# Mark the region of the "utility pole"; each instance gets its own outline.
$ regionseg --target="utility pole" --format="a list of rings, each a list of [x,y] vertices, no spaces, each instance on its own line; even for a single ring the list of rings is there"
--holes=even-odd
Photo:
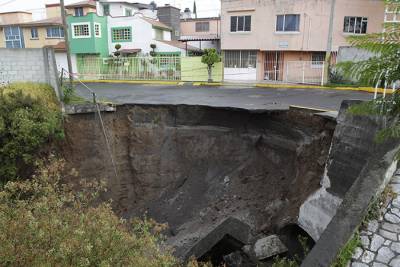
[[[66,16],[64,0],[60,0],[61,14],[63,27],[64,31],[64,36],[66,49],[68,68],[69,78],[70,88],[74,87],[73,86],[73,73],[71,57],[69,44],[68,25],[67,27]]]
[[[323,72],[323,78],[324,83],[328,83],[329,81],[329,69],[331,58],[332,49],[333,37],[333,32],[335,15],[336,1],[337,0],[331,0],[330,14],[329,19],[329,24],[328,35],[325,62]]]

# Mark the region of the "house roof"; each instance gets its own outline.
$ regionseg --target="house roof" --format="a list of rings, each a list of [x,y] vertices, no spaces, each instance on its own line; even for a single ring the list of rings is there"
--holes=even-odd
[[[46,4],[45,6],[46,8],[51,7],[57,7],[61,5],[58,3],[54,3],[52,4]]]
[[[155,27],[164,29],[169,30],[173,31],[172,30],[172,28],[161,22],[157,20],[152,19],[147,17],[140,17],[144,20],[148,22],[154,26]]]
[[[50,26],[55,25],[53,26],[58,26],[62,25],[62,21],[61,18],[55,17],[53,18],[52,18],[41,20],[25,22],[15,23],[1,24],[0,26],[8,26],[17,25],[22,27],[41,26]]]
[[[136,49],[123,49],[119,50],[120,53],[125,54],[129,54],[138,53],[142,51],[142,49],[138,48]]]
[[[217,20],[221,20],[221,18],[219,17],[207,17],[203,18],[181,18],[180,20],[181,22],[190,21],[206,21]]]
[[[1,12],[0,15],[5,14],[9,14],[18,13],[33,14],[31,12],[23,11],[11,11],[9,12]]]
[[[188,51],[200,51],[202,50],[198,48],[190,45],[185,45],[187,44],[176,40],[167,41],[163,40],[158,40],[158,41],[169,45],[172,46],[185,50],[187,48]]]
[[[202,35],[186,36],[180,36],[180,41],[207,41],[220,40],[220,36],[219,36],[215,34],[210,34],[206,35]]]
[[[146,4],[137,2],[133,2],[123,1],[114,1],[110,2],[106,1],[100,1],[100,3],[109,4],[120,3],[130,5],[135,7],[139,9],[139,10],[146,9],[151,9],[152,6],[150,4]]]
[[[86,1],[82,1],[70,4],[65,6],[67,8],[84,7],[94,7],[95,9],[96,5],[96,1],[94,0],[84,0]]]
[[[66,44],[64,41],[62,42],[57,43],[59,44],[47,46],[48,47],[49,47],[53,48],[55,52],[65,52],[66,50]]]

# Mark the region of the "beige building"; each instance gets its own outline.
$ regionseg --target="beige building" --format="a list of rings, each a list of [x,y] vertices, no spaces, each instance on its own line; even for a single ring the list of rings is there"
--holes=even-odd
[[[213,48],[220,50],[220,44],[221,20],[219,17],[203,18],[190,18],[186,17],[186,18],[181,19],[180,23],[181,33],[180,40],[192,46],[200,49]]]
[[[222,0],[221,46],[225,57],[225,80],[232,80],[283,81],[292,82],[315,83],[324,83],[323,77],[326,76],[324,65],[326,53],[331,51],[333,62],[340,47],[349,46],[346,37],[382,31],[385,14],[384,0],[299,0],[295,1],[281,0]]]

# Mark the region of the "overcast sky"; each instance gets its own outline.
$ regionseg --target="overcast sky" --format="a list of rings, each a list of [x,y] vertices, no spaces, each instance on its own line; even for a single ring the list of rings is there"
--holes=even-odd
[[[40,19],[44,18],[45,12],[45,4],[52,3],[57,3],[57,0],[0,0],[0,12],[19,11],[28,11],[33,13],[34,19]],[[197,11],[199,17],[218,16],[220,12],[220,0],[196,0]],[[170,4],[176,6],[182,10],[188,7],[192,10],[194,0],[154,0],[159,5]],[[134,0],[128,2],[135,2],[150,3],[152,0]],[[65,0],[66,4],[82,1],[80,0]]]

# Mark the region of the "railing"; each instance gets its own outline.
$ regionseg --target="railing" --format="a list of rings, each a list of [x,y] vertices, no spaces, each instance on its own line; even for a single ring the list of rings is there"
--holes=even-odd
[[[181,76],[181,57],[129,57],[107,58],[86,57],[77,59],[78,75],[80,79],[107,79],[130,80],[180,80]]]

